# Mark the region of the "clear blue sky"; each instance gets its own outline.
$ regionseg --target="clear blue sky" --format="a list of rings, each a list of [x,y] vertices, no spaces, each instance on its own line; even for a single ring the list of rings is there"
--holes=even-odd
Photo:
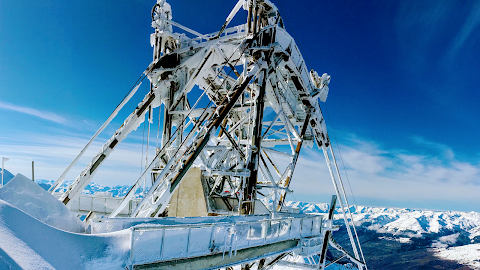
[[[280,8],[288,30],[297,40],[309,68],[332,75],[329,96],[323,110],[331,115],[330,135],[333,139],[333,126],[358,204],[420,208],[480,211],[480,158],[478,117],[480,113],[480,64],[480,1],[338,1],[273,1]],[[124,96],[151,60],[150,36],[150,11],[155,1],[0,1],[0,155],[12,158],[5,165],[13,173],[22,173],[30,177],[31,159],[37,163],[36,178],[55,180]],[[175,21],[203,33],[218,31],[236,1],[200,1],[170,0]],[[93,181],[109,185],[132,183],[140,171],[143,126],[132,137],[105,165]],[[306,149],[294,177],[295,198],[310,201],[327,201],[332,192],[326,169],[310,164],[312,157],[321,156],[317,149]],[[102,135],[89,153],[68,178],[73,179],[134,107],[143,96],[138,95]],[[246,16],[242,10],[235,22],[242,22]]]

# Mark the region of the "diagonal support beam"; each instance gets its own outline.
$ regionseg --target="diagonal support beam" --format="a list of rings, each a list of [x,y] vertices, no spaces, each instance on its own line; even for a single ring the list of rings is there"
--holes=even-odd
[[[269,131],[283,112],[283,110],[280,110],[276,115],[262,136],[262,139],[264,139]]]
[[[309,111],[305,118],[305,120],[303,124],[300,136],[300,140],[298,142],[296,147],[295,152],[291,165],[290,171],[289,171],[283,184],[283,188],[284,187],[288,189],[289,187],[298,158],[304,139],[305,134],[307,129],[309,120],[311,115]],[[282,191],[282,193],[280,197],[279,203],[277,207],[277,211],[281,211],[280,210],[284,202],[286,195],[286,191]]]
[[[331,230],[326,230],[323,240],[322,250],[319,255],[320,255],[319,264],[319,269],[323,270],[325,267],[327,250],[328,248],[328,244],[331,232]],[[333,195],[332,198],[328,214],[328,217],[327,222],[329,222],[328,226],[330,227],[332,224],[334,213],[336,207],[337,197],[336,195]]]
[[[162,172],[157,178],[154,184],[145,197],[136,208],[132,215],[137,217],[144,216],[149,216],[154,217],[160,214],[164,211],[171,196],[178,186],[187,172],[208,142],[211,136],[219,127],[222,122],[233,107],[236,102],[252,79],[257,73],[259,69],[259,64],[255,63],[250,71],[245,78],[239,78],[238,82],[232,90],[230,94],[223,99],[215,112],[206,122],[203,128],[199,129],[198,133],[189,146],[182,154],[178,153],[190,139],[186,138],[175,155],[171,159]],[[158,194],[153,197],[154,193]]]
[[[220,126],[222,130],[225,134],[231,143],[233,147],[237,150],[241,157],[245,160],[246,156],[245,155],[238,145],[234,139],[230,134],[225,128],[223,125],[220,125]]]
[[[262,82],[256,102],[255,112],[256,114],[255,125],[253,129],[252,140],[251,144],[252,148],[250,161],[246,168],[250,171],[250,177],[248,177],[248,181],[243,194],[243,201],[244,203],[241,208],[241,214],[254,214],[254,205],[253,201],[256,196],[256,187],[258,175],[259,158],[260,154],[262,137],[262,125],[264,106],[264,98],[266,89],[267,71],[265,68],[261,77]]]
[[[124,106],[133,96],[141,85],[141,83],[139,83],[122,101],[115,109],[109,117],[105,122],[98,130],[73,161],[62,174],[55,182],[48,191],[53,194],[58,187],[64,182],[64,179],[67,174],[84,154],[91,144],[96,138],[108,125],[116,116],[118,113]]]
[[[145,114],[148,110],[147,109],[153,104],[156,97],[155,92],[149,92],[131,115],[126,119],[124,123],[102,147],[98,153],[76,179],[67,189],[65,193],[59,198],[65,205],[69,205],[70,202],[77,197],[80,193],[90,182],[92,178],[97,171],[98,168],[103,162],[113,151],[116,145],[124,139],[126,138],[129,133],[136,129],[139,125],[145,121]]]
[[[141,187],[141,180],[145,177],[148,172],[150,172],[158,161],[162,160],[162,157],[167,153],[166,149],[168,145],[167,146],[163,146],[162,148],[156,155],[149,165],[145,169],[135,183],[130,189],[126,195],[125,195],[120,203],[115,209],[109,216],[109,218],[113,218],[117,216],[127,205],[130,201],[135,195],[136,190],[140,187]]]
[[[264,270],[269,269],[273,266],[278,262],[288,255],[288,252],[284,252],[286,253],[283,253],[273,259],[267,264],[262,267],[258,267],[258,270]]]

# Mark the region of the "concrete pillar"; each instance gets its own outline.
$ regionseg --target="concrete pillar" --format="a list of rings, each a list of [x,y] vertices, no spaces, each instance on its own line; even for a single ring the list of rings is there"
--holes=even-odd
[[[177,189],[173,194],[170,201],[170,205],[168,211],[168,217],[183,217],[204,216],[208,216],[207,208],[206,203],[204,192],[201,181],[201,170],[196,167],[191,167],[180,183],[179,187]]]

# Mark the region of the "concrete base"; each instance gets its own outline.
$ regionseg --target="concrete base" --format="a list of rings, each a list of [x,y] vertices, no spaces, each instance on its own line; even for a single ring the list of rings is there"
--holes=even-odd
[[[179,187],[177,189],[173,194],[170,201],[170,205],[168,211],[168,217],[187,217],[204,216],[208,216],[207,207],[203,189],[201,182],[201,170],[195,167],[191,167],[180,183]]]

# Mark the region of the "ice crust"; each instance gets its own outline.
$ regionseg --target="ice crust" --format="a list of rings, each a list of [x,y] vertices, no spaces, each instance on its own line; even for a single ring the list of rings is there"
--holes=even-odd
[[[61,230],[78,233],[85,233],[85,228],[82,221],[63,204],[59,200],[32,181],[21,174],[17,174],[10,182],[0,189],[0,199],[14,206],[34,218],[48,225]]]

